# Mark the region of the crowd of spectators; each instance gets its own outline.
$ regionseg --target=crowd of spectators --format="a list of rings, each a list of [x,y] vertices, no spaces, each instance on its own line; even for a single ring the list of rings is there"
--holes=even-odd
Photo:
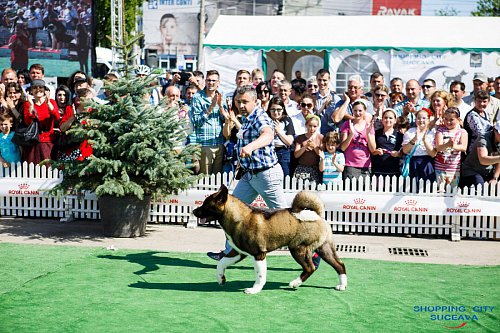
[[[265,81],[263,71],[259,69],[251,71],[243,69],[235,73],[236,88],[254,89],[258,99],[257,107],[263,110],[273,126],[274,138],[273,144],[284,175],[326,184],[364,176],[402,176],[402,169],[407,168],[409,177],[437,182],[440,189],[489,183],[496,184],[500,173],[500,77],[496,77],[491,91],[486,75],[477,72],[473,77],[472,90],[467,94],[466,83],[457,81],[451,83],[448,91],[437,89],[435,81],[429,77],[422,81],[393,78],[387,83],[382,73],[372,73],[368,88],[359,74],[348,77],[347,89],[341,94],[331,90],[331,73],[321,68],[314,77],[303,79],[298,72],[294,80],[287,81],[284,73],[277,70],[270,74],[270,81]],[[70,77],[67,85],[60,85],[55,91],[43,82],[44,67],[36,63],[26,70],[3,69],[0,87],[0,122],[2,133],[0,140],[0,161],[6,168],[13,162],[23,161],[38,163],[49,158],[84,159],[93,153],[87,142],[71,146],[65,133],[84,111],[82,106],[85,99],[93,99],[100,103],[107,103],[108,97],[102,83],[80,70]],[[201,156],[193,165],[193,172],[207,174],[235,171],[239,164],[239,158],[234,149],[241,135],[240,130],[247,120],[238,110],[235,91],[224,92],[219,90],[220,76],[216,70],[209,70],[206,74],[199,72],[169,74],[153,82],[144,98],[146,102],[156,106],[163,101],[165,107],[177,109],[179,118],[186,119],[186,144],[195,144],[201,147]],[[36,146],[20,149],[9,140],[20,121],[29,124],[36,116],[43,131]],[[136,71],[137,76],[151,76],[150,68],[142,64]],[[110,72],[103,80],[113,82],[118,77]]]
[[[74,1],[62,0],[20,0],[16,1],[10,1],[5,4],[0,4],[0,24],[10,32],[8,46],[11,50],[11,67],[16,70],[28,68],[28,49],[59,52],[63,49],[68,49],[67,54],[72,54],[80,60],[81,70],[88,72],[88,59],[92,21],[92,9],[89,1],[83,0]]]

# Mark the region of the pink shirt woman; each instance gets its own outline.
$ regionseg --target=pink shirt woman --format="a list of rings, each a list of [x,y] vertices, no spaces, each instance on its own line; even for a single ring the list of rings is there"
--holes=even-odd
[[[362,176],[366,175],[370,175],[371,161],[370,153],[376,149],[373,125],[372,121],[369,123],[365,120],[366,104],[365,100],[356,100],[352,106],[353,119],[344,123],[341,128],[341,135],[342,141],[340,147],[344,151],[345,159],[344,179]]]

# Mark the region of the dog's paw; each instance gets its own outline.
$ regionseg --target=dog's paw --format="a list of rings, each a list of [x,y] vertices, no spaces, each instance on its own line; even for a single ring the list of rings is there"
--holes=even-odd
[[[251,287],[253,288],[246,288],[244,291],[245,294],[255,294],[259,293],[262,289],[261,288],[257,288]]]
[[[347,289],[347,285],[340,285],[340,284],[336,286],[335,289],[339,291],[345,291]]]
[[[301,286],[303,282],[299,276],[298,278],[297,278],[289,283],[289,287],[296,289],[297,288]]]
[[[222,274],[222,275],[217,274],[217,281],[219,285],[225,285],[226,281],[225,275]]]

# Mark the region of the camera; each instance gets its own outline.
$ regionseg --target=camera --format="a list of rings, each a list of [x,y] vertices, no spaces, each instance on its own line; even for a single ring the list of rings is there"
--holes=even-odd
[[[173,73],[174,75],[177,74],[180,76],[180,80],[178,82],[179,85],[184,86],[189,85],[189,79],[191,76],[192,75],[188,72],[182,71]]]

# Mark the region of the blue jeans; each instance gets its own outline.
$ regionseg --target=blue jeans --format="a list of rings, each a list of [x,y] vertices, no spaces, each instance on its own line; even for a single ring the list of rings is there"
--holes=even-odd
[[[276,148],[276,153],[278,158],[278,162],[281,166],[283,171],[283,176],[285,177],[289,175],[290,175],[290,149],[286,147],[282,148]]]
[[[291,207],[286,201],[283,191],[283,172],[279,163],[269,169],[253,175],[248,172],[240,179],[233,192],[233,196],[248,204],[252,203],[259,194],[261,196],[269,208],[273,209]],[[232,249],[226,239],[226,244],[224,252],[226,254]]]

